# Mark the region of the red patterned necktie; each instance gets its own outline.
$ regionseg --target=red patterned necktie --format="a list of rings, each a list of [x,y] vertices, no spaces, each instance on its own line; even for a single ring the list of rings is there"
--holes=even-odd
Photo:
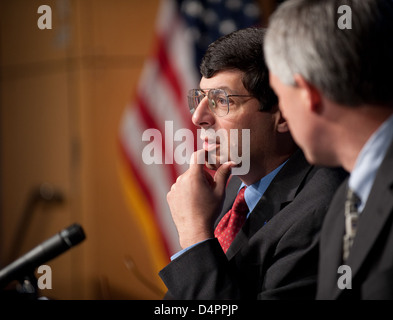
[[[242,227],[246,219],[247,214],[249,211],[245,199],[244,194],[246,187],[243,187],[239,192],[236,198],[232,207],[223,217],[220,221],[216,228],[214,233],[216,238],[218,239],[225,254],[237,234]]]

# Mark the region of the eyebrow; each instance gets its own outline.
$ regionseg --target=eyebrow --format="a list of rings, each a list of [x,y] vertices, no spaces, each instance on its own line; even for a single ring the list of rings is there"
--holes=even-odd
[[[233,95],[231,94],[238,95],[243,95],[245,94],[236,93],[236,91],[234,91],[230,88],[226,86],[220,86],[213,88],[201,88],[199,85],[199,89],[205,92],[210,90],[213,89],[220,89],[225,90],[228,94]]]

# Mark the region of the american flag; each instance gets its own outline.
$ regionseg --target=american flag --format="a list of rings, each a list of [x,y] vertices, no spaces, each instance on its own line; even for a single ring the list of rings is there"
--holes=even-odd
[[[155,48],[152,55],[146,61],[132,101],[126,106],[120,125],[119,138],[121,154],[120,159],[120,175],[131,212],[139,223],[149,247],[151,256],[157,271],[164,267],[169,261],[171,255],[180,249],[176,230],[166,200],[166,195],[178,176],[186,170],[189,165],[180,163],[165,163],[165,157],[181,144],[188,143],[194,151],[197,141],[169,141],[179,129],[189,129],[197,140],[196,131],[187,107],[187,90],[197,87],[200,79],[199,66],[202,57],[208,45],[221,36],[242,28],[260,25],[259,6],[251,0],[161,0],[155,27]],[[142,157],[143,151],[150,143],[162,151],[162,164],[147,164]],[[149,130],[158,134],[147,141],[143,141],[142,136]],[[168,142],[173,144],[173,148],[168,148]]]

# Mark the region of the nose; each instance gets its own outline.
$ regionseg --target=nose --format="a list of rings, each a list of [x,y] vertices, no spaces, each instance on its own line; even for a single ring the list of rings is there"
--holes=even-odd
[[[214,114],[211,111],[208,104],[208,98],[204,97],[194,112],[192,116],[192,121],[195,125],[203,128],[212,126],[214,124],[215,120]]]

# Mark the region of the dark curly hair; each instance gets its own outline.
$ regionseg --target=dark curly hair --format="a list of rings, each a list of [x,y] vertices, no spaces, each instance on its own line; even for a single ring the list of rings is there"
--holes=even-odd
[[[247,91],[260,102],[260,111],[266,111],[271,110],[274,106],[278,105],[278,98],[269,84],[269,72],[265,63],[263,51],[263,43],[266,30],[262,28],[253,27],[236,31],[222,37],[210,44],[202,60],[200,67],[201,74],[206,78],[212,78],[217,72],[236,69],[245,73],[242,82]]]

